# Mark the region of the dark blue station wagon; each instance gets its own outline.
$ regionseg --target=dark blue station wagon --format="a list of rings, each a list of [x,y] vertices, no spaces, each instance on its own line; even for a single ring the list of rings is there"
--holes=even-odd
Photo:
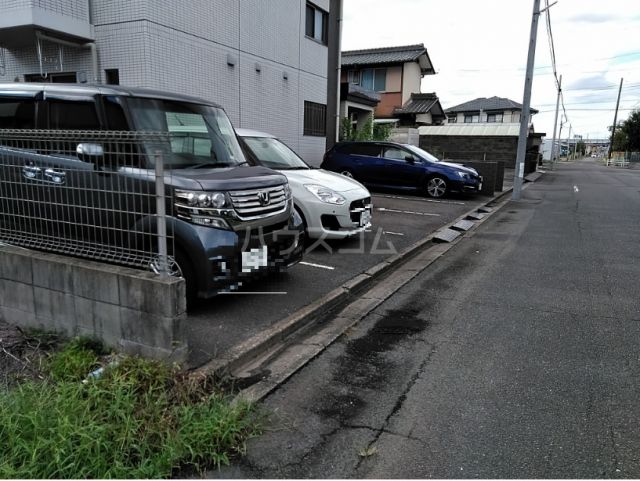
[[[441,161],[429,153],[413,145],[388,142],[340,142],[326,153],[321,167],[356,179],[366,185],[390,188],[418,190],[434,198],[439,198],[452,191],[477,193],[482,188],[482,178],[475,169],[460,164]]]

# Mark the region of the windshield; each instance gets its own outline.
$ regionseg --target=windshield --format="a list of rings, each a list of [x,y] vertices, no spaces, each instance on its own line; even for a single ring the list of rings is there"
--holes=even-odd
[[[131,113],[136,130],[159,132],[168,132],[170,136],[170,145],[144,144],[153,165],[153,154],[159,150],[165,155],[165,168],[216,168],[237,166],[245,161],[230,121],[222,109],[200,104],[153,99],[133,98],[128,101]]]
[[[411,145],[406,144],[405,147],[406,147],[413,152],[422,158],[429,161],[434,162],[440,162],[440,160],[428,152],[418,147]]]
[[[262,166],[274,169],[286,170],[297,169],[309,169],[309,167],[300,157],[287,146],[276,138],[256,137],[241,137],[255,158]]]

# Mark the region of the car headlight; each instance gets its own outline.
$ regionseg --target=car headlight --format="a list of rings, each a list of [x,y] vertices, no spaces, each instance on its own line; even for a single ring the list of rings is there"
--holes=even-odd
[[[185,220],[198,225],[228,230],[231,229],[230,225],[223,217],[228,216],[228,212],[220,209],[230,208],[230,203],[225,193],[221,192],[186,191],[180,190],[176,190],[174,194],[175,198],[176,216],[181,219]]]
[[[340,205],[344,204],[346,200],[343,196],[326,187],[319,185],[309,184],[304,186],[305,188],[323,202],[331,204]]]
[[[456,174],[460,177],[464,179],[469,179],[470,177],[471,176],[467,173],[462,171],[456,171]]]
[[[221,192],[186,191],[176,191],[175,195],[178,202],[186,204],[188,207],[203,208],[209,208],[220,209],[228,206],[227,196]]]
[[[292,195],[292,192],[290,187],[288,183],[284,185],[284,190],[285,196],[287,200],[291,199]]]

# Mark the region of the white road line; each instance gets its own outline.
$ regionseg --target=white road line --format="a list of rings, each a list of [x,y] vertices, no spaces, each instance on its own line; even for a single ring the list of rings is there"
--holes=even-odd
[[[378,211],[385,212],[392,212],[408,214],[427,216],[440,216],[440,214],[430,213],[418,212],[401,210],[391,209],[380,207],[382,208],[377,208]]]
[[[446,204],[466,205],[466,202],[448,201],[436,200],[417,197],[406,197],[389,195],[373,194],[372,193],[372,197],[386,198],[390,199],[409,200],[413,201],[426,202]]]
[[[388,231],[384,231],[385,234],[400,236],[404,236],[406,234],[394,232]]]
[[[224,295],[285,295],[289,293],[282,291],[272,291],[274,292],[266,291],[263,292],[259,291],[254,292],[240,291],[230,291],[232,292],[222,291],[224,292],[220,292],[217,294]]]
[[[306,262],[307,261],[302,261],[298,263],[304,265],[305,265],[313,267],[325,269],[330,270],[335,270],[335,267],[318,264]]]
[[[577,192],[575,193],[579,192],[579,190],[578,186],[574,185],[573,188],[574,192]]]

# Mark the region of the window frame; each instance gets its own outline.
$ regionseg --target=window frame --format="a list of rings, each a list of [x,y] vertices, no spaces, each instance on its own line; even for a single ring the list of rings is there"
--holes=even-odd
[[[497,113],[488,113],[486,122],[489,123],[503,123],[504,121],[504,115],[501,111]]]
[[[326,104],[305,100],[303,106],[303,136],[322,137],[326,137]],[[317,119],[311,117],[316,114],[317,114],[321,117]]]
[[[305,37],[316,42],[326,46],[328,45],[328,37],[329,23],[328,19],[329,15],[328,12],[322,9],[316,5],[310,2],[306,2],[305,13]],[[321,31],[318,36],[316,30],[318,21],[318,17],[320,17],[320,27]],[[310,22],[309,12],[313,11],[313,22]]]
[[[464,123],[479,123],[480,121],[480,115],[479,113],[476,113],[472,114],[465,114],[464,117]]]

